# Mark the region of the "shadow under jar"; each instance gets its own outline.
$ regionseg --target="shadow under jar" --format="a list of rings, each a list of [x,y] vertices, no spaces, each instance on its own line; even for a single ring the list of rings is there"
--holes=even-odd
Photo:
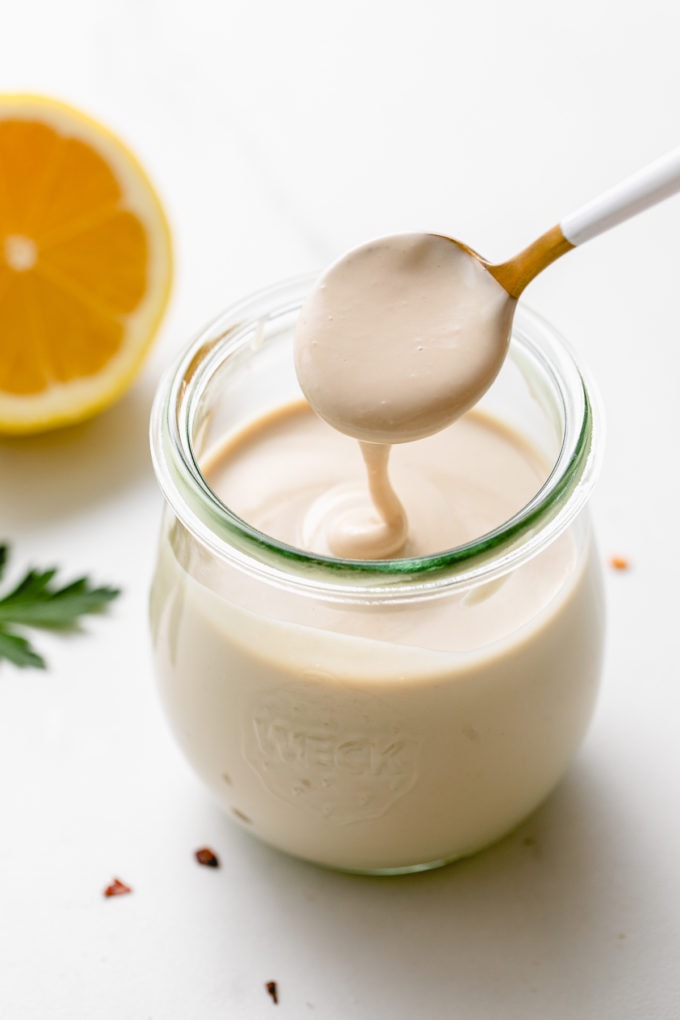
[[[268,288],[229,309],[200,335],[162,382],[154,405],[151,432],[154,467],[166,502],[151,597],[151,620],[158,687],[170,725],[191,765],[227,812],[255,836],[289,853],[332,868],[369,873],[398,873],[434,867],[472,853],[502,836],[539,805],[563,775],[587,728],[596,697],[602,662],[604,619],[601,570],[586,508],[599,460],[600,424],[582,373],[555,329],[522,306],[517,311],[508,360],[480,408],[530,444],[546,467],[532,497],[501,525],[463,545],[433,555],[375,562],[345,561],[306,552],[270,538],[240,518],[215,495],[201,470],[213,449],[260,417],[301,397],[293,366],[292,335],[298,310],[312,282],[307,278]]]

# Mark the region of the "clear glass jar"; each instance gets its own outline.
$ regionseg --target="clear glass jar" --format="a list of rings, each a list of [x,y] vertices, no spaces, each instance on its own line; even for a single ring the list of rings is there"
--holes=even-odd
[[[173,731],[190,763],[228,813],[256,836],[292,854],[333,868],[372,873],[396,873],[433,867],[472,853],[502,836],[539,805],[563,775],[586,729],[593,709],[601,669],[604,623],[601,569],[592,538],[587,506],[599,458],[601,429],[590,391],[565,343],[547,323],[523,307],[518,308],[508,360],[482,406],[533,444],[551,467],[546,481],[523,508],[500,527],[463,546],[429,557],[378,562],[352,562],[315,556],[270,539],[233,514],[213,493],[199,470],[203,455],[221,436],[300,396],[291,350],[294,319],[312,280],[306,278],[267,289],[230,308],[198,337],[160,385],[151,419],[154,467],[166,501],[151,601],[152,632],[159,691]],[[518,584],[534,594],[526,606],[513,594]]]

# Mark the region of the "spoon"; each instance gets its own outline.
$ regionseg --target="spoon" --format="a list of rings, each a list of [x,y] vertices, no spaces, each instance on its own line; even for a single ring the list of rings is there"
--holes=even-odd
[[[477,258],[512,298],[517,299],[529,283],[550,264],[569,251],[680,191],[680,146],[635,173],[589,202],[546,232],[513,258],[500,264],[491,264],[463,244],[465,251]]]
[[[513,258],[500,264],[492,264],[461,242],[436,234],[405,234],[379,239],[353,250],[331,266],[310,293],[300,313],[295,334],[295,362],[299,383],[313,410],[333,427],[365,443],[393,444],[423,438],[451,424],[477,402],[493,382],[506,357],[516,302],[528,284],[545,268],[568,251],[680,191],[680,147],[641,170],[562,220]]]

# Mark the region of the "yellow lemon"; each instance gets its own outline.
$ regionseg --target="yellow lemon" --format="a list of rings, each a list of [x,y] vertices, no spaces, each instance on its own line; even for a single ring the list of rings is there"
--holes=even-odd
[[[113,403],[129,387],[150,347],[168,301],[172,275],[172,248],[168,222],[158,197],[140,164],[117,137],[81,112],[54,100],[32,96],[0,96],[0,433],[26,433],[49,429],[88,418]]]

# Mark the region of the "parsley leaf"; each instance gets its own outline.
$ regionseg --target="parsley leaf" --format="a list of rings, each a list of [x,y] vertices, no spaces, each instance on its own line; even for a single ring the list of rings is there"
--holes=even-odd
[[[79,578],[66,585],[59,587],[54,581],[57,571],[53,568],[44,571],[29,570],[18,584],[0,599],[0,662],[4,659],[21,668],[45,668],[45,660],[33,648],[27,638],[16,632],[16,628],[38,628],[59,631],[74,631],[82,615],[101,612],[119,593],[118,589],[110,587],[93,587],[87,577]],[[8,560],[8,547],[0,544],[0,580]]]
[[[29,667],[40,668],[45,668],[46,664],[44,659],[32,649],[28,640],[18,635],[10,633],[4,630],[0,630],[0,660],[6,659],[21,668]]]

